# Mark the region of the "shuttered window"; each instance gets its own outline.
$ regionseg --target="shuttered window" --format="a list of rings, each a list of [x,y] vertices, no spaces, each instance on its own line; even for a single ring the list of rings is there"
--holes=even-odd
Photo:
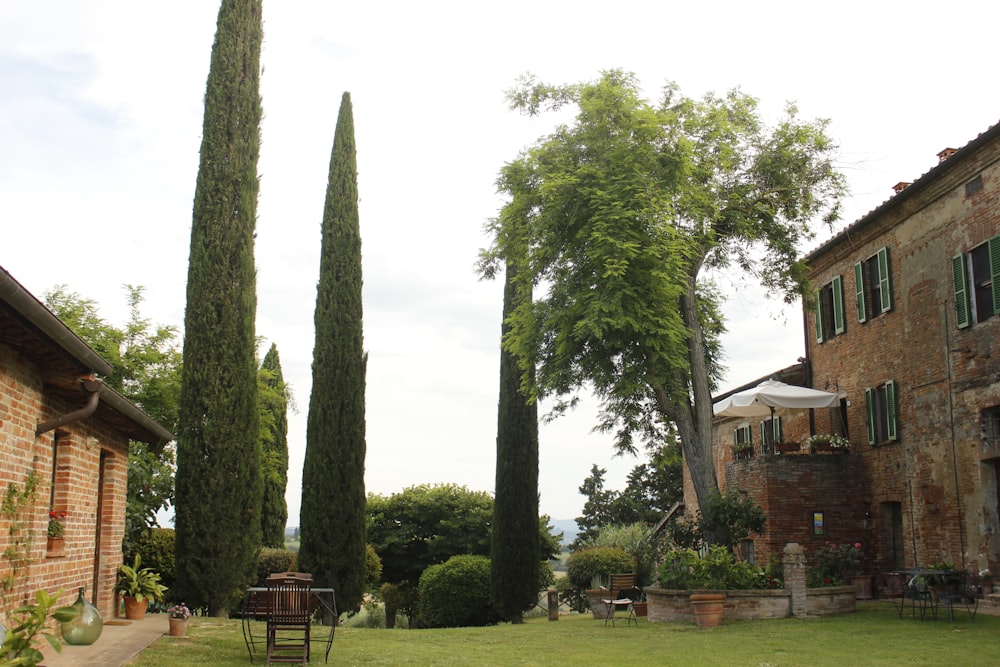
[[[865,322],[891,310],[893,306],[893,299],[891,285],[891,273],[889,263],[889,251],[887,247],[882,247],[873,256],[854,265],[856,305],[859,322]]]
[[[815,306],[816,334],[817,342],[822,342],[846,331],[842,278],[837,275],[826,285],[815,293]]]
[[[954,256],[952,260],[952,275],[953,279],[957,328],[965,328],[1000,313],[1000,235],[996,235],[967,253]]]
[[[868,443],[875,445],[899,440],[898,397],[898,391],[897,384],[893,379],[882,385],[865,390]]]

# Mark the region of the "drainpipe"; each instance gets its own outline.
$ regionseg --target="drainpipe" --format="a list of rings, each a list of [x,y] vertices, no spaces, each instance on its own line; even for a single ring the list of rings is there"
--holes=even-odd
[[[89,378],[85,379],[81,378],[80,381],[82,389],[90,394],[85,406],[79,409],[61,416],[39,424],[36,429],[36,437],[61,426],[87,418],[94,414],[98,406],[100,395],[99,396],[100,388],[102,383],[98,380]]]

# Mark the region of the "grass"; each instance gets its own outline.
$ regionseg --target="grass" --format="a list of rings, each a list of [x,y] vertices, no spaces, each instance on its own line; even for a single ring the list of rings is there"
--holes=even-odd
[[[846,665],[1000,665],[1000,617],[979,614],[973,623],[962,613],[956,621],[899,619],[889,603],[859,603],[859,612],[847,615],[805,619],[729,622],[711,631],[701,631],[692,623],[648,623],[642,618],[638,627],[605,627],[603,622],[581,615],[563,616],[557,623],[536,617],[521,625],[431,630],[384,630],[338,627],[330,656],[330,665],[509,665],[532,666],[586,664],[609,661],[617,665],[737,665],[741,666]],[[162,638],[129,663],[129,667],[244,666],[250,664],[238,621],[195,617],[187,639]],[[314,644],[311,664],[323,664],[322,644]],[[264,664],[259,648],[253,664]]]

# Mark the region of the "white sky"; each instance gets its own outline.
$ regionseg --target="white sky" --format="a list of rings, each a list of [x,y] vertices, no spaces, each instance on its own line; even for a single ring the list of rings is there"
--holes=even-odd
[[[1000,119],[1000,87],[994,82],[999,3],[983,1],[918,6],[911,2],[750,2],[678,3],[509,0],[503,3],[382,1],[265,0],[262,150],[257,247],[258,335],[277,343],[285,376],[292,385],[301,412],[290,415],[289,524],[297,525],[308,400],[321,218],[330,153],[341,94],[352,94],[358,153],[367,376],[367,491],[389,494],[418,483],[453,482],[493,491],[502,284],[478,282],[474,267],[485,223],[502,205],[493,185],[500,166],[549,129],[551,120],[524,118],[507,110],[503,93],[527,70],[554,84],[595,79],[603,68],[634,71],[654,98],[663,82],[675,79],[688,96],[738,87],[760,99],[766,117],[775,118],[787,99],[797,101],[803,118],[828,117],[854,196],[847,202],[845,223],[855,220],[891,196],[894,183],[914,180],[935,165],[939,149],[960,147]],[[143,314],[154,322],[182,326],[190,228],[206,79],[219,2],[188,0],[168,2],[37,0],[0,5],[0,264],[36,296],[59,283],[98,302],[105,319],[120,326],[127,318],[123,283],[146,286]],[[577,490],[594,462],[609,469],[608,487],[620,489],[637,460],[613,458],[609,438],[589,433],[598,409],[592,401],[541,432],[540,494],[542,511],[557,519],[575,518],[583,505]],[[738,278],[729,283],[726,389],[793,363],[804,351],[800,308],[785,311]]]

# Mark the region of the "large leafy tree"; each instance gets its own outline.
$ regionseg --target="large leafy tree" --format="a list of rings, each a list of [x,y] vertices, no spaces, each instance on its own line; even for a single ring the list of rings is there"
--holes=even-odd
[[[259,92],[260,56],[263,35],[261,0],[222,0],[206,88],[203,133],[194,202],[188,272],[176,478],[176,594],[191,603],[208,605],[210,615],[226,616],[233,593],[254,577],[261,540],[261,480],[255,320],[256,307],[254,241],[258,192],[257,166],[260,144],[261,106]]]
[[[515,623],[523,622],[523,612],[537,603],[539,562],[538,499],[538,473],[539,447],[536,405],[522,389],[521,376],[522,372],[514,355],[506,350],[501,350],[500,378],[494,508],[491,547],[491,588],[493,602],[501,617]],[[516,280],[516,266],[508,262],[504,298],[505,320],[519,300],[531,300],[530,283]],[[510,326],[504,323],[501,332],[506,332]]]
[[[262,546],[284,549],[286,527],[288,515],[285,493],[287,485],[288,455],[287,430],[288,426],[287,411],[289,407],[290,391],[284,380],[276,344],[272,344],[262,362],[258,376],[262,456],[261,464],[263,485],[261,516]]]
[[[365,589],[366,527],[366,502],[364,480],[366,448],[365,395],[367,357],[363,350],[361,241],[358,208],[357,169],[352,105],[349,93],[343,93],[332,150],[322,228],[320,272],[315,311],[315,340],[312,369],[313,377],[308,416],[300,515],[301,543],[298,562],[301,569],[312,572],[318,584],[335,587],[342,610],[358,609]]]
[[[537,393],[558,398],[556,412],[571,406],[577,390],[588,386],[602,402],[601,429],[616,432],[616,447],[634,452],[637,438],[659,445],[669,424],[676,428],[698,500],[703,503],[718,487],[711,456],[712,390],[719,373],[717,343],[721,325],[713,295],[703,289],[707,270],[735,267],[757,278],[765,288],[791,301],[804,292],[806,277],[798,246],[812,235],[811,224],[818,218],[830,223],[836,218],[844,181],[833,166],[834,145],[826,133],[826,121],[801,122],[792,104],[773,128],[763,123],[755,99],[738,90],[696,99],[682,96],[675,85],[667,85],[656,105],[644,100],[634,75],[608,70],[597,81],[553,87],[526,76],[508,95],[512,107],[530,115],[575,105],[576,118],[534,144],[502,169],[498,183],[516,214],[500,216],[489,225],[495,241],[483,254],[481,270],[489,277],[508,256],[521,256],[527,268],[522,278],[546,289],[533,304],[521,304],[509,319],[513,330],[504,343],[526,366],[537,360]]]
[[[164,325],[154,325],[140,314],[144,288],[140,286],[124,285],[130,316],[124,328],[119,328],[100,317],[97,302],[70,291],[66,285],[59,285],[43,294],[47,307],[111,364],[114,373],[103,381],[140,407],[158,422],[172,431],[176,429],[181,372],[181,353],[178,347],[176,328]],[[157,513],[171,506],[174,496],[174,450],[172,445],[160,448],[151,448],[145,443],[130,441],[126,511],[126,527],[123,549],[127,554],[143,534],[158,524]]]

